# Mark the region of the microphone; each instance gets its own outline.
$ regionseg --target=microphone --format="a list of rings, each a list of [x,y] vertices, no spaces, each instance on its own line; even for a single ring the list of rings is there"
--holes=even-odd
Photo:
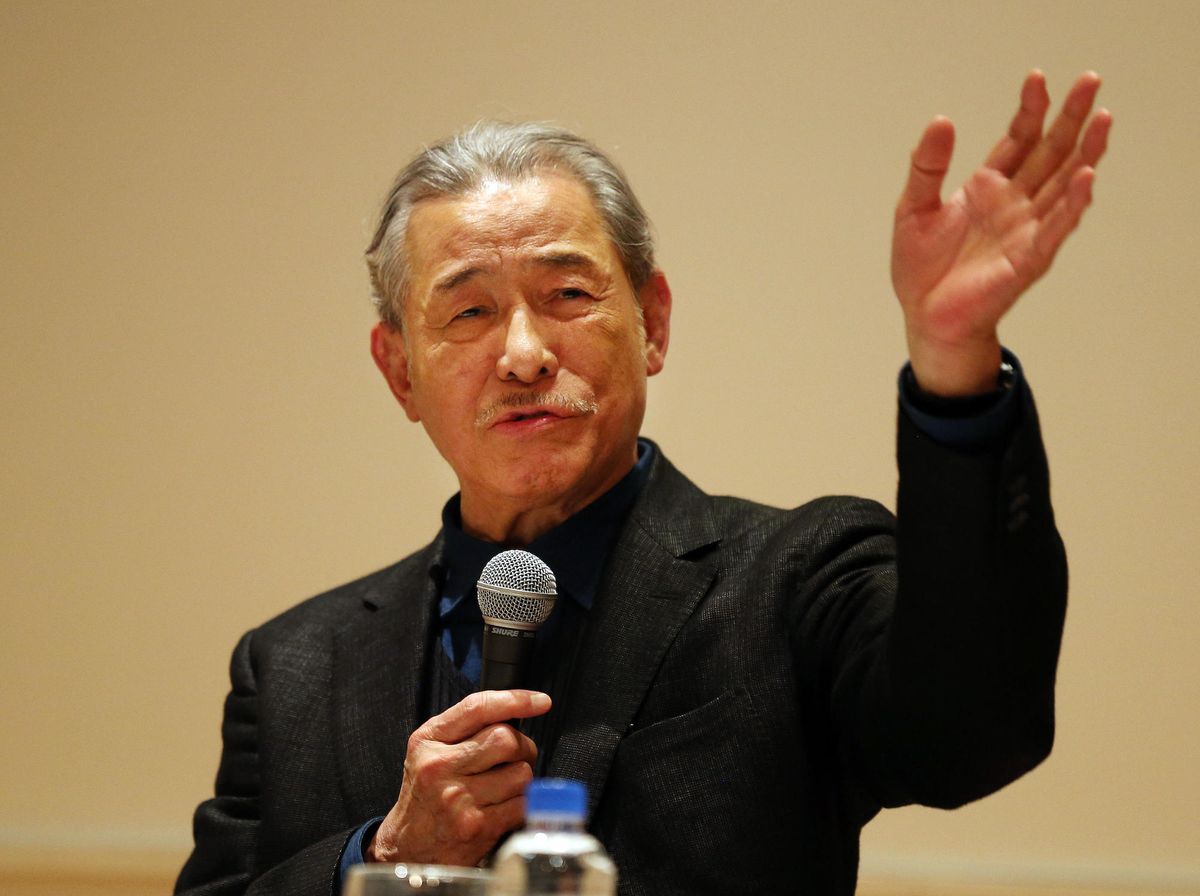
[[[485,566],[477,583],[477,598],[484,620],[480,690],[510,689],[521,687],[537,631],[553,610],[557,594],[554,574],[544,562],[531,553],[520,550],[508,550],[496,555]]]

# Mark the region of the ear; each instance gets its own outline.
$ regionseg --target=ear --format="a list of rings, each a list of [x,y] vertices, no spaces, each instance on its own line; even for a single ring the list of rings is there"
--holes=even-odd
[[[656,268],[647,282],[639,291],[646,337],[645,355],[647,376],[653,376],[663,369],[669,340],[672,297],[670,288],[664,273]]]
[[[410,420],[416,423],[420,419],[415,407],[412,394],[412,386],[408,370],[407,350],[401,330],[390,324],[381,321],[371,331],[371,353],[376,365],[386,380],[392,392]]]

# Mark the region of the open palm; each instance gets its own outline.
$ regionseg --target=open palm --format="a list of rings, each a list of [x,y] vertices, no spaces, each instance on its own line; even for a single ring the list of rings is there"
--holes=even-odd
[[[914,151],[908,180],[896,210],[892,258],[892,281],[904,312],[911,360],[919,383],[928,390],[950,395],[979,391],[994,380],[999,359],[998,322],[1023,292],[1047,270],[1060,246],[1078,223],[1091,198],[1094,169],[1105,149],[1112,116],[1101,109],[1087,121],[1100,81],[1093,72],[1079,77],[1050,129],[1043,135],[1042,126],[1050,101],[1041,72],[1028,74],[1021,93],[1021,104],[1006,135],[960,189],[944,202],[940,194],[953,151],[954,129],[950,120],[939,117],[930,122]]]

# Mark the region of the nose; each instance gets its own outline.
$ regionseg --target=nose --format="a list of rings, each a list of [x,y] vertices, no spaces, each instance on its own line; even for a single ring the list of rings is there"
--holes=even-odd
[[[544,377],[552,377],[558,372],[558,360],[539,330],[538,323],[527,307],[522,306],[513,309],[505,333],[504,351],[497,360],[496,371],[498,376],[504,380],[532,383]]]

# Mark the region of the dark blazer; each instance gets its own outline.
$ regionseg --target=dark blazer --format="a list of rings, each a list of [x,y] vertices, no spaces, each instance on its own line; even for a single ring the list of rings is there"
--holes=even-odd
[[[703,493],[660,456],[613,550],[591,615],[568,698],[552,711],[564,714],[549,772],[588,783],[593,829],[618,863],[621,894],[853,894],[860,828],[882,807],[915,802],[948,808],[985,795],[1022,774],[1048,754],[1053,736],[1053,683],[1065,603],[1066,565],[1049,504],[1047,473],[1032,402],[1026,402],[1018,429],[1001,451],[973,454],[942,449],[900,416],[898,523],[880,504],[847,497],[824,498],[789,511]],[[196,847],[177,884],[177,894],[329,894],[341,850],[353,828],[390,808],[399,789],[407,736],[418,725],[436,587],[430,572],[441,550],[437,541],[398,564],[305,602],[244,636],[233,654],[216,794],[195,812]]]

